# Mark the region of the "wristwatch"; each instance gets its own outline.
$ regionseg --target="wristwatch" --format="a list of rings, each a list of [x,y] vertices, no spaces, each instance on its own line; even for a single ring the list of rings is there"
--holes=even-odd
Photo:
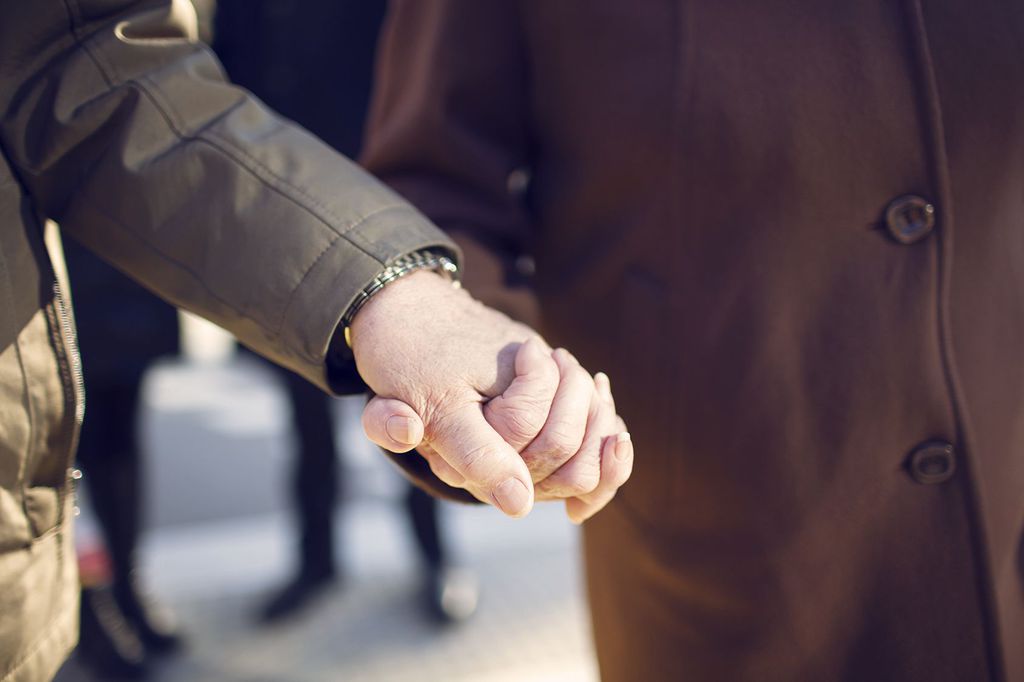
[[[438,250],[424,249],[401,256],[394,260],[365,287],[356,297],[343,316],[341,322],[343,328],[346,345],[351,349],[351,324],[359,310],[375,295],[391,283],[413,272],[420,270],[427,270],[435,272],[449,280],[456,287],[460,286],[458,265],[448,256]]]

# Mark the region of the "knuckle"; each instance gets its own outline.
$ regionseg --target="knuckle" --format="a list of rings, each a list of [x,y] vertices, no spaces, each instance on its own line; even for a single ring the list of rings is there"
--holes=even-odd
[[[575,444],[567,440],[559,440],[554,442],[549,446],[548,451],[549,455],[555,459],[562,461],[567,460],[575,455],[577,448]]]
[[[459,429],[460,417],[460,410],[464,408],[460,402],[450,397],[441,395],[434,395],[424,402],[423,406],[419,411],[424,427],[424,438],[429,441],[434,442],[449,440],[455,438]]]
[[[536,474],[545,470],[549,475],[554,470],[549,467],[549,459],[543,454],[526,448],[520,455],[531,474]]]
[[[575,454],[575,450],[570,446],[564,443],[549,443],[534,449],[531,453],[531,461],[536,462],[540,467],[545,465],[554,469],[565,464],[571,460]]]
[[[549,492],[535,487],[535,502],[547,502],[565,499],[561,497],[553,494]]]
[[[600,482],[600,477],[596,472],[588,471],[572,479],[570,486],[575,495],[584,495],[593,492]]]
[[[482,445],[469,448],[461,458],[461,465],[462,471],[466,477],[476,481],[481,481],[487,477],[492,466],[493,458],[493,449],[488,445]]]
[[[552,482],[550,478],[539,482],[535,482],[535,498],[539,500],[546,500],[561,499],[568,496],[563,494],[562,488],[558,485]]]
[[[575,454],[582,444],[583,434],[577,424],[564,420],[559,420],[545,426],[538,440],[536,450],[560,458],[568,458]]]
[[[511,436],[520,440],[533,438],[542,429],[545,416],[539,405],[535,403],[528,404],[508,405],[501,410],[503,424],[508,433],[503,435]]]

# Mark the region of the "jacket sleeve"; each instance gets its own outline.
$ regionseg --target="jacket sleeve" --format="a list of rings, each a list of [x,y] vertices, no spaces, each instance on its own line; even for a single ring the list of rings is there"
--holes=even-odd
[[[528,72],[516,3],[509,0],[392,0],[379,46],[375,86],[362,158],[364,165],[430,217],[458,242],[467,255],[462,281],[477,298],[529,324],[538,324],[538,304],[528,286],[528,272],[521,266],[529,260],[535,230],[517,181],[528,177],[531,167],[528,115]]]
[[[362,389],[350,358],[343,357],[328,370],[327,355],[340,318],[356,295],[392,258],[428,246],[456,252],[456,247],[409,204],[305,131],[273,114],[250,94],[228,83],[210,50],[195,40],[195,14],[188,0],[2,0],[4,22],[0,30],[0,87],[3,149],[38,212],[59,222],[63,230],[163,297],[228,329],[247,345],[326,389],[337,391]]]

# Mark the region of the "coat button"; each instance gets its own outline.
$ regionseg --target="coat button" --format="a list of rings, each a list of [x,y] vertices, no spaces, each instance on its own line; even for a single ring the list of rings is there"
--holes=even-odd
[[[935,207],[923,198],[917,196],[909,195],[894,199],[886,209],[885,215],[886,225],[892,237],[902,244],[910,244],[925,238],[932,230],[935,223]]]
[[[908,464],[910,474],[919,484],[938,484],[949,480],[955,472],[954,448],[951,444],[941,441],[930,441],[920,445],[911,453]]]

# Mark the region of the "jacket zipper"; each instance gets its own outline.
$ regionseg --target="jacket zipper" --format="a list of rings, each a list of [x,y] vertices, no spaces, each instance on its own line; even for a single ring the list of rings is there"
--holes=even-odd
[[[81,427],[84,417],[85,401],[84,382],[76,336],[73,331],[74,327],[63,296],[59,283],[55,282],[53,287],[59,319],[59,323],[63,339],[71,376],[72,392],[72,399],[74,403],[74,417],[76,427]]]
[[[60,491],[58,524],[64,522],[64,513],[65,499],[77,480],[72,471],[73,458],[77,447],[78,434],[84,418],[85,404],[84,382],[80,356],[71,315],[66,304],[59,282],[55,281],[53,287],[54,301],[58,319],[56,321],[60,329],[58,340],[62,342],[64,361],[60,363],[63,379],[66,386],[70,384],[70,391],[66,396],[66,406],[72,408],[74,422],[72,426],[65,455],[65,469],[68,473],[67,482]]]

